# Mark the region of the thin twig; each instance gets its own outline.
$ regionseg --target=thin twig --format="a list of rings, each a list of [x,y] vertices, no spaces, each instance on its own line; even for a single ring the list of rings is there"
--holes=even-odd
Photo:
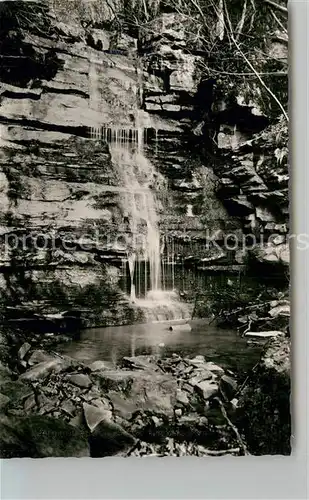
[[[252,368],[242,384],[234,396],[234,398],[237,398],[242,392],[248,381],[251,377],[253,374],[255,369],[256,369],[260,362],[260,359]]]
[[[287,29],[286,28],[280,20],[276,15],[274,11],[272,10],[274,9],[270,9],[272,15],[279,25],[283,30],[286,34],[287,33]]]
[[[231,22],[229,17],[228,10],[225,2],[224,1],[225,5],[226,15],[230,28],[231,31],[230,36],[235,46],[245,61],[252,71],[253,71],[263,87],[275,101],[278,105],[283,113],[284,117],[288,122],[289,120],[288,116],[283,106],[279,100],[276,96],[266,84],[254,67],[248,59],[242,50],[239,44],[235,38],[233,34],[233,32]]]
[[[228,424],[229,426],[233,431],[236,437],[238,443],[244,455],[248,455],[247,447],[243,441],[237,428],[231,421],[228,416],[225,408],[220,398],[216,397],[215,400],[218,402],[222,415]]]
[[[255,15],[256,11],[256,7],[254,1],[255,0],[251,0],[251,4],[253,9],[253,13],[251,18],[250,23],[249,31],[251,31],[254,23]]]
[[[244,0],[244,2],[242,14],[241,18],[237,26],[237,31],[236,40],[239,40],[239,38],[242,32],[244,25],[246,16],[247,6],[247,0]]]
[[[281,10],[279,11],[286,13],[284,14],[288,14],[288,10],[287,8],[276,3],[271,0],[264,0],[265,4],[266,2],[267,4],[272,6],[278,10]]]
[[[211,68],[205,64],[206,69],[210,72],[216,73],[217,74],[221,74],[233,76],[253,76],[258,77],[258,75],[254,72],[231,72],[215,70],[216,69]],[[259,73],[259,75],[266,76],[276,76],[280,77],[287,76],[289,72],[285,71],[279,71],[275,72],[263,72]]]

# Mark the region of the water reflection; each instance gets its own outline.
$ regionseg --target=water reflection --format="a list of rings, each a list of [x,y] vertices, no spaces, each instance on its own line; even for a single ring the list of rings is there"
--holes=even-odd
[[[151,354],[158,357],[175,353],[185,356],[194,356],[201,353],[209,360],[216,362],[229,369],[240,371],[245,371],[255,364],[260,354],[261,347],[256,345],[248,346],[246,340],[240,337],[235,331],[217,328],[216,326],[207,324],[204,319],[191,322],[192,328],[191,332],[179,330],[169,331],[170,322],[163,323],[88,329],[81,332],[80,339],[60,346],[59,351],[83,362],[91,362],[97,360],[104,360],[111,361],[115,366],[123,356],[134,356],[144,354]]]

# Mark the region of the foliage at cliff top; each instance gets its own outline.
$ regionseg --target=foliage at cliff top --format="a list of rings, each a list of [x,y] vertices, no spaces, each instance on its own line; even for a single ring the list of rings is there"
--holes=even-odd
[[[214,78],[223,95],[239,95],[245,105],[256,104],[264,114],[276,120],[281,114],[288,120],[286,109],[288,100],[287,77],[288,64],[287,59],[287,13],[286,0],[94,0],[90,2],[86,0],[72,0],[68,11],[66,0],[49,0],[49,2],[3,2],[1,9],[2,25],[7,24],[3,32],[8,33],[8,28],[15,31],[15,46],[16,33],[29,29],[32,33],[59,38],[60,33],[56,26],[58,21],[73,25],[80,24],[81,34],[94,27],[108,29],[112,32],[126,33],[137,38],[145,32],[153,30],[156,22],[165,14],[174,14],[175,22],[171,27],[172,33],[182,32],[184,52],[202,55],[199,63],[205,78]],[[9,42],[12,47],[11,36]]]
[[[274,147],[274,144],[278,148],[283,148],[287,146],[289,133],[287,123],[284,116],[282,114],[276,123],[272,124],[257,135],[255,137],[252,142],[256,145],[261,146],[266,149],[270,149]]]
[[[288,119],[286,110],[288,101],[287,84],[287,71],[288,67],[287,56],[287,10],[286,1],[258,0],[162,0],[154,4],[154,0],[137,0],[123,1],[123,9],[115,12],[114,23],[120,28],[134,35],[138,29],[139,34],[158,30],[156,22],[164,13],[175,14],[174,27],[171,23],[169,31],[171,36],[181,32],[186,44],[183,50],[189,53],[203,55],[201,65],[205,78],[215,78],[224,95],[234,93],[241,96],[245,104],[256,103],[265,114],[272,118],[276,118],[282,114]]]

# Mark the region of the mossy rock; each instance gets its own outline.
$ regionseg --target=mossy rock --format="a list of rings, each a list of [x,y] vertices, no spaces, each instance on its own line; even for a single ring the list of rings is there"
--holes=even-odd
[[[61,420],[45,416],[33,415],[22,418],[9,418],[2,416],[0,420],[0,442],[1,458],[28,457],[33,458],[56,457],[80,457],[89,456],[89,450],[87,434],[83,429],[76,428]]]

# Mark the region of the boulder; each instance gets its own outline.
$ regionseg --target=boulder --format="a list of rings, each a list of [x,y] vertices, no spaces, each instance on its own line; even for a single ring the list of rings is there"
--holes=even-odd
[[[147,356],[144,356],[126,357],[122,358],[121,366],[127,368],[134,369],[138,369],[142,370],[147,369],[153,369],[154,367],[151,357]]]
[[[220,380],[219,385],[220,391],[224,398],[228,401],[232,400],[237,391],[237,387],[238,387],[237,383],[235,379],[227,375],[223,375]]]
[[[195,391],[206,400],[207,400],[213,396],[218,393],[218,384],[212,381],[205,380],[195,385]]]
[[[20,360],[23,360],[24,358],[31,348],[31,345],[27,342],[26,342],[19,348],[18,352],[18,356]]]
[[[126,420],[130,420],[132,416],[136,411],[140,409],[140,404],[132,399],[133,398],[128,398],[123,394],[119,392],[115,391],[108,392],[108,396],[112,404],[115,417],[120,417]]]
[[[26,457],[34,458],[55,457],[83,457],[89,456],[89,448],[86,433],[80,429],[75,428],[62,420],[40,415],[32,415],[25,417],[5,418],[1,416],[0,425],[0,448],[1,458]]]
[[[207,370],[204,370],[200,372],[194,372],[194,376],[192,377],[188,380],[188,384],[189,384],[194,387],[196,385],[201,382],[205,380],[209,380],[213,378],[213,376],[211,372]]]
[[[0,378],[2,383],[6,380],[11,380],[11,377],[12,373],[10,369],[4,364],[0,361]]]
[[[107,422],[112,422],[112,412],[109,410],[105,410],[104,406],[100,407],[84,403],[83,406],[84,415],[87,425],[91,432],[96,428],[99,423],[103,420]]]
[[[35,396],[36,395],[32,394],[25,400],[24,404],[24,408],[26,413],[30,412],[32,409],[36,407],[36,401]]]
[[[205,364],[205,368],[211,372],[216,375],[220,375],[224,374],[224,369],[216,364],[210,361]]]
[[[61,410],[68,415],[72,417],[74,416],[75,412],[75,407],[72,401],[68,400],[66,401],[64,401],[61,406]]]
[[[37,364],[33,367],[28,370],[19,377],[19,380],[23,381],[34,382],[44,380],[53,371],[58,372],[61,367],[61,360],[54,360],[50,361],[45,361]]]
[[[88,375],[87,375],[80,373],[75,373],[71,375],[69,375],[66,377],[67,381],[80,388],[85,389],[89,388],[92,384],[92,382]]]
[[[189,399],[187,393],[181,390],[177,390],[176,395],[176,402],[181,404],[185,406],[189,404]]]
[[[10,398],[7,396],[1,393],[0,394],[0,410],[3,411],[10,401]]]
[[[290,306],[289,304],[285,304],[281,305],[280,304],[270,309],[270,311],[268,313],[271,317],[276,318],[279,316],[283,316],[290,317]]]
[[[94,375],[100,387],[103,391],[116,390],[120,390],[127,391],[131,387],[133,379],[134,373],[133,371],[110,370],[105,372],[96,372],[92,375]]]
[[[89,365],[88,366],[91,372],[96,372],[106,370],[110,370],[114,368],[112,363],[109,363],[105,361],[104,361],[99,360],[95,361]]]
[[[15,381],[11,380],[1,380],[1,393],[9,398],[10,402],[10,406],[15,407],[13,406],[18,406],[26,400],[30,396],[34,393],[28,385],[24,383],[19,380]]]
[[[194,358],[190,359],[189,358],[185,358],[185,361],[186,363],[195,367],[200,367],[206,363],[205,358],[204,356],[200,355],[199,355]]]
[[[51,361],[56,359],[54,355],[49,354],[42,350],[35,350],[31,355],[28,361],[28,363],[31,367],[32,366],[39,363]]]
[[[129,433],[120,425],[110,421],[102,419],[94,428],[89,438],[90,451],[91,457],[95,458],[109,456],[128,450],[137,442],[133,435]]]

